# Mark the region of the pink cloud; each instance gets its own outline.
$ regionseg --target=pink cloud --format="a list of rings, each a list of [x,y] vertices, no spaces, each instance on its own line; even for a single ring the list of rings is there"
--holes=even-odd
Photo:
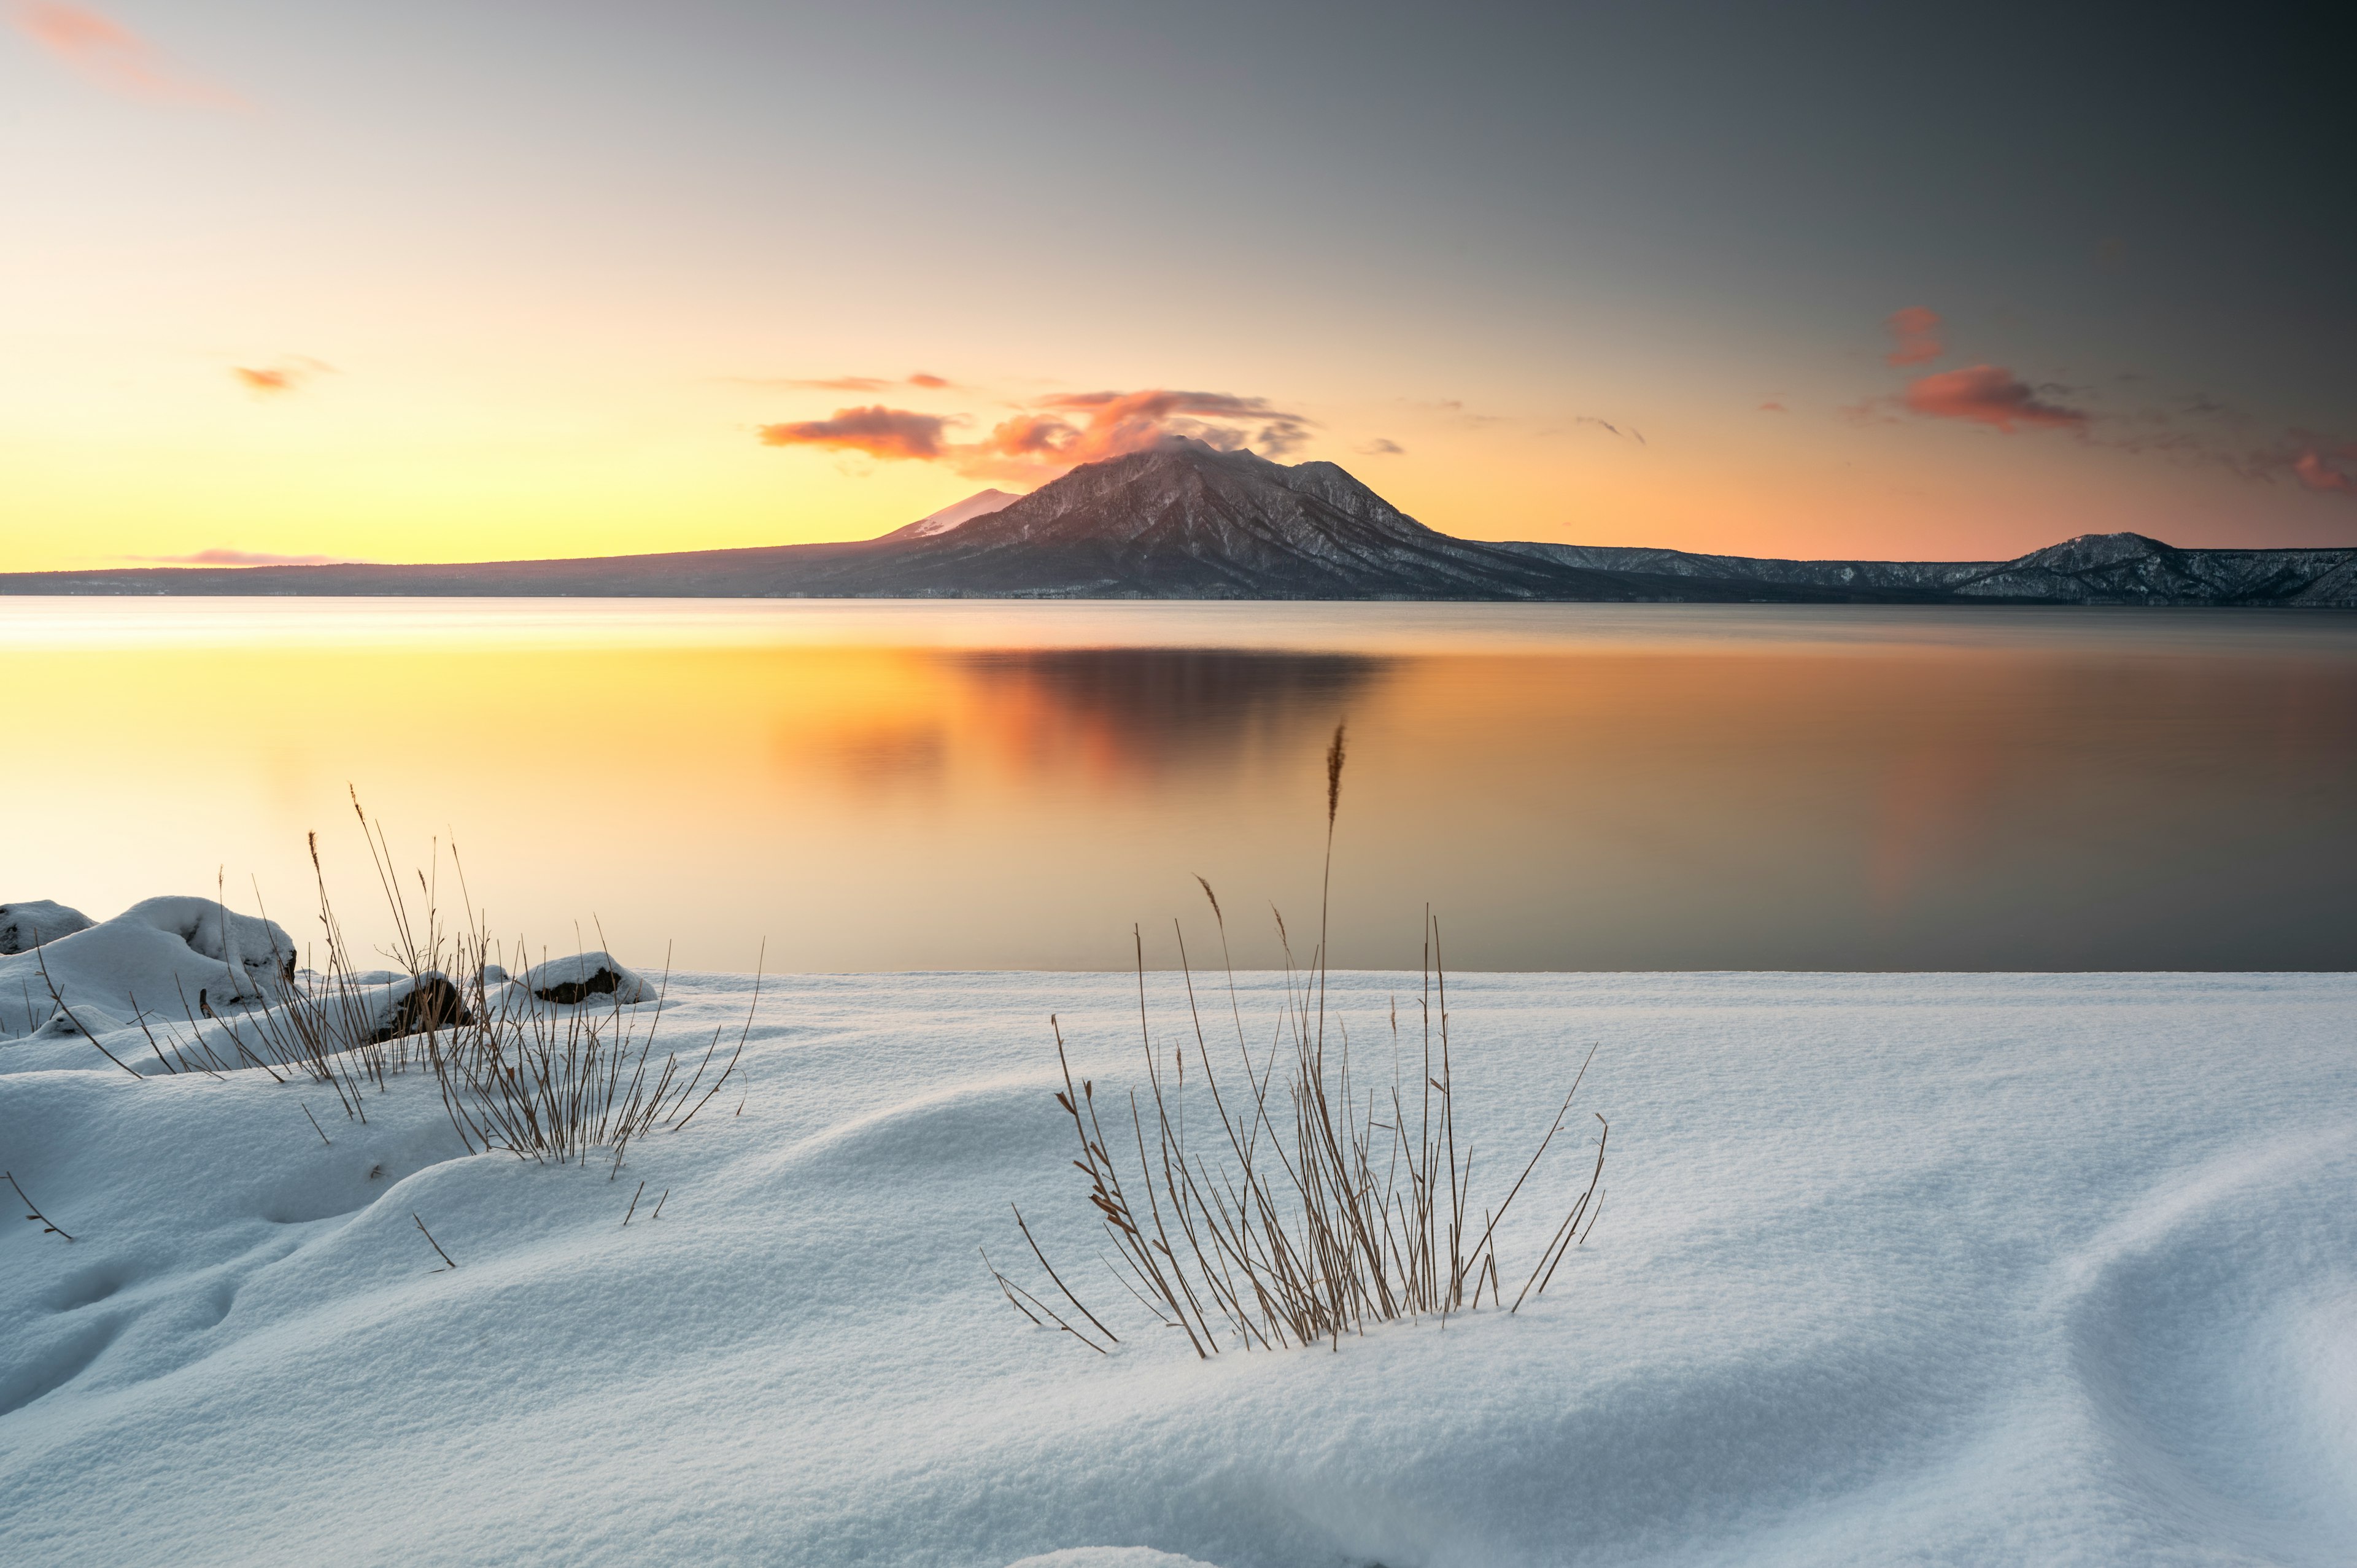
[[[2357,493],[2357,479],[2330,458],[2312,448],[2300,454],[2292,463],[2293,471],[2305,488],[2319,492]]]
[[[1978,365],[1955,371],[1927,375],[1910,383],[1903,399],[1908,408],[1920,415],[1964,420],[1986,424],[2010,435],[2022,426],[2083,429],[2089,418],[2084,413],[2040,401],[2036,391],[2004,368]]]
[[[164,564],[199,566],[252,566],[352,564],[351,557],[322,554],[286,554],[242,551],[217,547],[181,555],[135,555],[122,558]]]
[[[954,384],[943,378],[919,371],[900,381],[879,377],[851,375],[820,379],[748,379],[745,384],[762,386],[854,392],[873,392],[901,384],[930,390],[948,389]]]
[[[14,0],[9,17],[18,30],[85,79],[104,89],[137,100],[217,108],[240,108],[245,106],[236,95],[178,72],[160,51],[124,26],[93,10],[48,0]]]
[[[1222,393],[1155,389],[1130,392],[1103,392],[1057,395],[1039,400],[1036,406],[1049,413],[1019,414],[997,425],[981,445],[983,453],[1069,467],[1151,448],[1176,435],[1189,436],[1226,450],[1250,446],[1273,455],[1283,455],[1308,438],[1305,418],[1273,408],[1265,399]],[[1259,425],[1255,431],[1213,422],[1243,420]]]
[[[1942,319],[1938,313],[1925,306],[1911,306],[1898,310],[1886,318],[1885,328],[1893,336],[1894,345],[1886,360],[1894,367],[1929,362],[1945,352],[1941,332]]]
[[[762,444],[778,446],[805,446],[840,451],[856,451],[884,460],[934,460],[945,456],[944,429],[950,422],[944,417],[879,405],[838,409],[829,419],[764,425],[758,432]]]
[[[1760,403],[1758,407],[1759,412],[1783,413],[1788,412],[1786,405],[1779,402],[1770,401]]]
[[[1051,395],[1001,421],[977,441],[952,442],[945,434],[957,419],[880,406],[839,410],[828,420],[762,426],[759,436],[766,445],[861,451],[881,458],[942,461],[967,477],[1043,482],[1080,465],[1152,448],[1177,436],[1191,437],[1226,451],[1249,446],[1272,455],[1286,454],[1308,437],[1306,418],[1274,407],[1262,398],[1222,393],[1157,389],[1138,392],[1103,392]]]

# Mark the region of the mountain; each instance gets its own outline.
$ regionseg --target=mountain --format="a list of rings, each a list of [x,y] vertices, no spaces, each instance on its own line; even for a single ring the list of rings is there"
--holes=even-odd
[[[903,592],[1011,596],[1239,598],[1632,598],[1643,596],[1612,576],[1438,533],[1408,518],[1336,465],[1315,462],[1291,466],[1180,438],[1157,448],[1082,467],[1025,498],[935,539],[924,551],[829,573],[844,585],[886,575]]]
[[[1652,549],[1514,543],[1504,547],[1584,569],[1624,572],[1723,585],[1738,584],[1891,602],[1979,601],[2121,605],[2357,607],[2357,549],[2188,550],[2130,532],[2080,536],[2009,561],[1940,563],[1759,559]]]
[[[993,488],[985,489],[879,538],[886,540],[924,538],[949,532],[974,519],[1003,509],[1018,498],[1016,494]]]
[[[1425,527],[1332,463],[1285,464],[1179,439],[1153,449],[1084,466],[1021,499],[986,490],[920,521],[866,542],[578,559],[450,564],[163,568],[0,575],[0,594],[1168,598],[2238,605],[2357,607],[2357,549],[2181,550],[2133,532],[2083,536],[2009,561],[1954,563],[1770,560],[1649,549],[1466,541]]]

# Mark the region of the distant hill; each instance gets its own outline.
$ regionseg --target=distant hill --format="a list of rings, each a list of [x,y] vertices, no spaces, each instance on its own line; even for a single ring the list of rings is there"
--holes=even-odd
[[[2101,604],[2290,606],[2357,608],[2357,548],[2298,548],[2266,550],[2179,549],[2136,532],[2083,535],[2008,561],[1949,563],[1781,560],[1697,554],[1667,550],[1518,543],[1504,547],[1577,566],[1722,584],[1748,583],[1784,589],[1822,590],[1829,596],[1893,602],[1932,600]]]
[[[2133,532],[2083,536],[2009,561],[1955,563],[1769,560],[1649,549],[1466,541],[1426,528],[1332,463],[1286,465],[1182,439],[1151,450],[1084,466],[1021,499],[991,489],[877,539],[862,542],[578,559],[446,564],[163,568],[0,575],[0,594],[267,596],[1189,598],[1861,603],[2033,603],[2357,607],[2357,549],[2181,550]]]

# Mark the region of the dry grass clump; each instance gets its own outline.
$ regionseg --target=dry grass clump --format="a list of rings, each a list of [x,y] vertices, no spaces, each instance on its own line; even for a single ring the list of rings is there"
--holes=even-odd
[[[1071,1123],[1089,1200],[1114,1251],[1106,1267],[1135,1299],[1205,1358],[1232,1347],[1274,1348],[1339,1340],[1375,1324],[1479,1310],[1483,1295],[1510,1313],[1544,1292],[1569,1249],[1585,1240],[1598,1215],[1608,1126],[1603,1117],[1588,1177],[1509,1302],[1504,1298],[1495,1234],[1564,1125],[1587,1064],[1575,1076],[1550,1127],[1494,1208],[1475,1206],[1473,1145],[1459,1150],[1452,1043],[1437,922],[1426,916],[1417,1079],[1405,1080],[1396,1007],[1392,1018],[1394,1067],[1386,1082],[1354,1086],[1347,1032],[1337,1016],[1329,1047],[1325,912],[1318,943],[1307,967],[1297,969],[1286,941],[1286,1003],[1275,1033],[1259,1062],[1244,1036],[1231,962],[1227,967],[1235,1065],[1225,1085],[1218,1078],[1179,932],[1195,1054],[1157,1047],[1145,1000],[1142,941],[1137,941],[1140,1025],[1147,1086],[1114,1107],[1110,1134],[1092,1080],[1073,1082],[1060,1026],[1051,1020],[1065,1082],[1054,1100]],[[1051,1325],[1101,1352],[1118,1337],[1071,1289],[1017,1209],[1017,1230],[1053,1288],[1086,1328],[991,1264],[1006,1298],[1035,1324]],[[1328,755],[1328,870],[1344,757],[1344,734],[1339,726]],[[1209,1102],[1211,1126],[1190,1144],[1185,1101],[1191,1071]],[[1227,935],[1216,895],[1203,883],[1220,929],[1224,961]]]
[[[454,1126],[470,1149],[500,1149],[546,1163],[585,1162],[591,1149],[610,1147],[618,1169],[631,1141],[659,1127],[673,1131],[685,1127],[733,1075],[748,1037],[760,987],[757,975],[754,996],[735,1049],[707,1086],[705,1082],[724,1036],[717,1027],[693,1072],[683,1079],[681,1058],[669,1051],[658,1063],[651,1056],[661,1021],[660,994],[643,1036],[638,1033],[638,1014],[614,992],[607,1008],[538,1004],[515,987],[505,988],[495,1004],[478,980],[471,1016],[447,1029],[428,1031],[422,1039]]]
[[[354,795],[353,802],[386,902],[393,941],[383,956],[396,965],[391,983],[357,963],[328,892],[315,832],[309,844],[317,888],[321,947],[315,966],[284,975],[263,1005],[236,1012],[183,1005],[188,1033],[147,1034],[149,1045],[168,1071],[222,1072],[253,1067],[284,1082],[303,1075],[332,1090],[349,1119],[366,1121],[366,1094],[413,1068],[433,1073],[455,1130],[471,1152],[501,1149],[544,1163],[585,1163],[591,1150],[611,1148],[616,1169],[632,1140],[658,1128],[683,1129],[733,1075],[750,1031],[751,1007],[733,1053],[711,1074],[725,1032],[717,1028],[690,1073],[675,1053],[653,1057],[669,975],[644,1013],[615,989],[603,1006],[584,1005],[584,987],[563,984],[543,998],[505,979],[501,947],[472,905],[455,845],[449,850],[464,914],[452,924],[441,903],[438,842],[428,870],[401,877],[382,825],[370,820]],[[416,906],[406,896],[412,879],[421,894]]]

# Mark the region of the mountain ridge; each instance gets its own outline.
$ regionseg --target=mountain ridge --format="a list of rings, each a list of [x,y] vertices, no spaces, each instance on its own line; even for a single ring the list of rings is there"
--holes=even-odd
[[[2009,560],[1974,562],[1806,561],[1717,555],[1654,548],[1465,540],[1427,528],[1332,462],[1286,464],[1182,438],[1078,468],[1028,495],[988,505],[989,490],[874,540],[584,558],[412,565],[302,565],[0,574],[0,595],[1151,598],[2273,606],[2357,609],[2357,547],[2187,550],[2134,532],[2082,535]]]

